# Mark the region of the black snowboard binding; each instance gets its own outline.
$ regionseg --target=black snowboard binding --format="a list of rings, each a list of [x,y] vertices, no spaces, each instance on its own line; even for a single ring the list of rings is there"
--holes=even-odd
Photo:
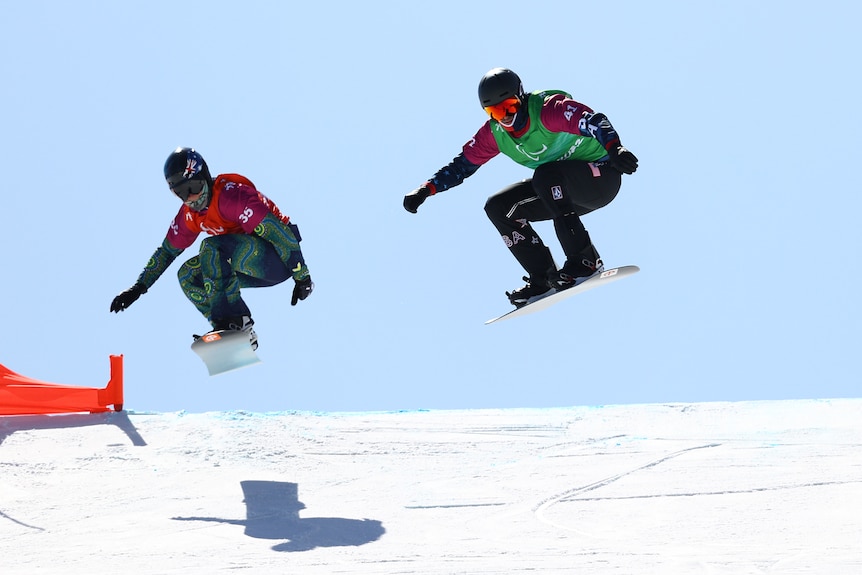
[[[234,316],[226,318],[212,321],[213,330],[209,333],[228,330],[235,331],[240,331],[248,334],[249,336],[251,347],[254,352],[258,347],[258,340],[255,331],[253,330],[254,320],[249,316]],[[194,342],[203,336],[193,335]]]
[[[578,255],[576,258],[567,259],[566,263],[560,270],[549,273],[548,278],[548,284],[557,290],[562,290],[573,287],[602,272],[604,268],[603,263],[594,245],[590,242]]]
[[[549,284],[547,276],[524,276],[523,279],[527,282],[525,286],[506,293],[511,303],[517,307],[521,307],[528,304],[553,294],[556,290]]]

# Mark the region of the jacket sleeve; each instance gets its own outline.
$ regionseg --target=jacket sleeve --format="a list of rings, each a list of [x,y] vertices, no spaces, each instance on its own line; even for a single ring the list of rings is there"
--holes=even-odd
[[[157,248],[149,260],[144,269],[137,279],[136,283],[143,286],[148,290],[158,279],[171,264],[184,250],[182,249],[173,247],[166,237],[161,246]]]
[[[466,178],[470,176],[478,170],[480,166],[472,163],[464,157],[463,151],[457,156],[446,166],[440,169],[428,182],[431,188],[432,194],[444,191],[461,184]]]
[[[606,150],[610,150],[612,146],[620,144],[620,137],[606,116],[600,112],[594,112],[591,108],[564,95],[557,94],[547,99],[542,107],[541,116],[542,124],[549,130],[553,132],[567,132],[591,137],[597,139]]]
[[[589,135],[597,139],[606,150],[610,150],[614,145],[620,145],[620,137],[606,116],[600,112],[590,114],[586,114],[582,119],[582,126],[581,133],[585,135]]]
[[[462,151],[449,164],[438,171],[427,183],[433,194],[444,191],[461,184],[467,178],[474,174],[481,166],[494,157],[499,154],[499,149],[491,132],[490,123],[486,122],[474,136],[463,146]]]
[[[253,233],[273,246],[280,258],[291,272],[294,280],[299,281],[306,279],[310,274],[303,257],[299,244],[301,240],[298,227],[292,223],[287,223],[269,212],[254,229]]]

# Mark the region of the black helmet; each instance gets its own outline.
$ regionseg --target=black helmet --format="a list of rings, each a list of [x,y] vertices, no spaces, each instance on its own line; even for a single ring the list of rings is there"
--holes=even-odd
[[[189,196],[201,192],[205,185],[212,189],[212,179],[207,164],[199,153],[192,148],[180,147],[170,154],[164,165],[164,175],[167,182],[172,191],[185,202]]]
[[[509,98],[516,97],[523,102],[524,98],[524,90],[520,79],[516,73],[509,69],[505,68],[494,68],[485,74],[480,81],[478,88],[478,94],[481,105],[483,108],[497,104]]]

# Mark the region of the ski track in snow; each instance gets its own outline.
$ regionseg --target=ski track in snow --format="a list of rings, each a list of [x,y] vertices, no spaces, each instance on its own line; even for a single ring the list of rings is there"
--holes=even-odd
[[[545,510],[558,503],[565,500],[573,500],[577,495],[599,489],[612,483],[622,478],[659,465],[671,459],[678,457],[694,450],[711,448],[719,446],[721,444],[708,444],[699,446],[688,448],[675,452],[646,464],[630,470],[608,477],[587,485],[576,487],[554,495],[540,502],[533,510],[536,515],[541,521],[562,529],[569,529],[568,527],[555,524],[544,518]],[[599,500],[600,498],[592,500]]]

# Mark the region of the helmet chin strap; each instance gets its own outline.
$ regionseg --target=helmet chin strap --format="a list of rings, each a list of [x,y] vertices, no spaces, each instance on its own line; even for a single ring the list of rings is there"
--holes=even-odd
[[[510,130],[513,129],[518,113],[516,112],[512,117],[512,119],[510,123],[505,123],[502,119],[498,121],[503,127]]]
[[[508,132],[518,132],[524,129],[529,121],[529,116],[526,112],[526,110],[519,109],[514,115],[511,122],[507,124],[501,121],[497,122]]]
[[[519,132],[525,127],[529,119],[529,115],[526,108],[527,104],[527,97],[519,95],[518,99],[520,103],[517,107],[515,113],[512,115],[510,123],[506,123],[502,120],[497,122],[508,132]]]

